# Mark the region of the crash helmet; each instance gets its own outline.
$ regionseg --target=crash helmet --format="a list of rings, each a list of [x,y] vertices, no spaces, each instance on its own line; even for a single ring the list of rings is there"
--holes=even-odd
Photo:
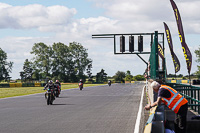
[[[56,80],[56,82],[59,82],[59,80]]]
[[[79,80],[82,81],[82,79]]]
[[[51,80],[50,79],[48,83],[51,84],[54,82]]]

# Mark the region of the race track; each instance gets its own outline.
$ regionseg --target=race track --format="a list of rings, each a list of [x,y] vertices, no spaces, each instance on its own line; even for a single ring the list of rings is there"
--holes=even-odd
[[[52,105],[47,105],[44,98],[44,94],[38,94],[20,97],[0,99],[0,133],[133,133],[137,116],[142,90],[145,84],[141,83],[137,83],[133,84],[112,84],[110,87],[106,85],[102,86],[82,88],[84,89],[81,92],[77,87],[76,89],[66,90],[62,91],[60,97],[56,99]]]

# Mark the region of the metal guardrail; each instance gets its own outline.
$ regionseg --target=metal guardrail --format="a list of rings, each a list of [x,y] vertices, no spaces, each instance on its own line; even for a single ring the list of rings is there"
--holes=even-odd
[[[5,84],[0,84],[0,88],[4,88],[15,87],[43,87],[47,84],[45,83],[9,83]]]
[[[168,85],[175,89],[182,95],[187,99],[189,104],[188,104],[191,108],[193,110],[196,112],[198,112],[199,115],[200,113],[200,87],[189,85],[183,84],[167,83],[167,85]]]
[[[149,117],[147,121],[144,129],[144,133],[151,133],[152,128],[152,124],[154,117],[156,108],[158,107],[156,106],[152,108],[150,112]]]
[[[144,133],[164,133],[165,131],[164,123],[165,119],[164,109],[164,105],[158,105],[160,106],[156,106],[151,109],[149,117],[147,121],[144,129]]]

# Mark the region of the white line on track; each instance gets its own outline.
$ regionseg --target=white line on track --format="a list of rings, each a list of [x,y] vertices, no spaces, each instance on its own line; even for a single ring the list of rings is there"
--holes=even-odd
[[[143,101],[144,91],[145,86],[144,85],[142,92],[140,104],[139,109],[137,116],[136,122],[135,126],[134,133],[139,133],[140,125],[141,116],[142,110]]]

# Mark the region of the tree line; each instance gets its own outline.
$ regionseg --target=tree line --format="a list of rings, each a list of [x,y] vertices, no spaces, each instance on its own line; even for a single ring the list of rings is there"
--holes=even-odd
[[[96,74],[96,82],[106,82],[111,79],[115,81],[116,82],[122,82],[124,83],[126,81],[143,81],[145,80],[144,76],[139,74],[135,76],[134,77],[128,69],[126,72],[121,71],[117,71],[114,76],[110,77],[107,76],[107,72],[106,74],[104,69],[100,69],[102,70]]]
[[[139,74],[135,76],[134,77],[128,69],[126,72],[121,71],[117,71],[115,75],[113,77],[115,81],[119,81],[123,82],[128,81],[141,81],[145,80],[144,76]]]
[[[69,43],[69,46],[59,42],[60,43],[55,43],[51,46],[49,46],[43,43],[35,43],[33,47],[31,53],[35,56],[30,60],[26,59],[23,66],[23,71],[20,72],[20,76],[22,81],[28,81],[46,79],[59,80],[62,82],[76,82],[80,79],[86,80],[86,76],[84,73],[85,70],[87,70],[87,73],[91,73],[92,64],[92,60],[88,57],[87,49],[83,47],[80,43],[75,42]]]

